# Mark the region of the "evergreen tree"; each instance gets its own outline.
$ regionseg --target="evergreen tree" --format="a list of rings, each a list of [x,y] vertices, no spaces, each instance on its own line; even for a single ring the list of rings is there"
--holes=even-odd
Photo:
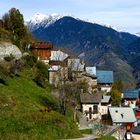
[[[25,25],[24,24],[24,20],[23,16],[18,9],[14,8],[11,8],[8,13],[4,14],[3,19],[2,17],[4,28],[9,31],[11,35],[11,39],[12,43],[16,45],[21,48],[26,46],[29,42],[30,41],[32,40],[32,36],[31,35],[28,31]]]
[[[25,37],[26,33],[26,29],[24,25],[24,21],[23,16],[19,11],[18,9],[12,8],[9,12],[10,21],[11,23],[11,27],[10,29],[13,35],[12,38],[13,43],[21,47],[21,43],[20,41]]]

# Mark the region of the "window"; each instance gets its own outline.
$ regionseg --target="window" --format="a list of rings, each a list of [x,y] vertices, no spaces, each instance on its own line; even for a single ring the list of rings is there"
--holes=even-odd
[[[93,111],[94,113],[98,113],[98,105],[93,105]]]
[[[92,119],[92,109],[93,108],[89,107],[89,119]]]

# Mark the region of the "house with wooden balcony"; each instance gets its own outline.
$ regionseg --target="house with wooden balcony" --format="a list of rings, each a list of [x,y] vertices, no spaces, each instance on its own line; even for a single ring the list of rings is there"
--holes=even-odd
[[[49,63],[50,55],[51,57],[51,52],[53,48],[53,44],[49,41],[47,42],[33,42],[28,45],[28,49],[32,52],[37,55],[38,59],[39,60],[40,60],[46,63]]]

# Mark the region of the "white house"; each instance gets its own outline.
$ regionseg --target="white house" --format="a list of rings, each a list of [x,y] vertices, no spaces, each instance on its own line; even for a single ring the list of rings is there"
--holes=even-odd
[[[114,82],[113,77],[113,71],[98,70],[96,72],[98,86],[99,86],[101,91],[110,92],[111,91],[113,82]]]
[[[93,93],[82,93],[80,96],[81,103],[83,115],[84,114],[86,115],[88,120],[96,119],[98,119],[96,118],[101,119],[101,116],[108,113],[108,108],[111,104],[111,100],[110,96],[102,95],[105,93],[101,91],[97,91]]]

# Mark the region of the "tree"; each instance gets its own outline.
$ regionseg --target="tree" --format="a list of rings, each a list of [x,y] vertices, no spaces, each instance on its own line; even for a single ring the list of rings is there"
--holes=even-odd
[[[27,44],[31,39],[32,41],[31,33],[30,35],[25,25],[24,24],[24,20],[23,16],[18,9],[14,8],[11,8],[8,13],[5,13],[2,19],[3,20],[3,24],[5,29],[10,32],[11,36],[11,39],[12,43],[16,45],[21,48],[22,47],[24,46],[22,45],[27,45]]]
[[[9,10],[9,14],[10,22],[11,22],[10,29],[13,35],[12,42],[13,40],[13,43],[19,46],[21,45],[20,42],[21,38],[22,40],[23,38],[26,34],[26,29],[24,25],[24,21],[23,16],[18,9],[13,8]]]
[[[123,86],[122,81],[117,81],[113,83],[112,88],[113,90],[117,90],[121,92],[123,91]]]
[[[121,103],[121,92],[117,90],[111,90],[111,92],[110,92],[106,95],[110,95],[112,99],[112,105],[117,106],[119,106]]]
[[[11,23],[10,22],[10,18],[8,13],[5,13],[2,18],[3,23],[4,27],[6,30],[10,30]]]

